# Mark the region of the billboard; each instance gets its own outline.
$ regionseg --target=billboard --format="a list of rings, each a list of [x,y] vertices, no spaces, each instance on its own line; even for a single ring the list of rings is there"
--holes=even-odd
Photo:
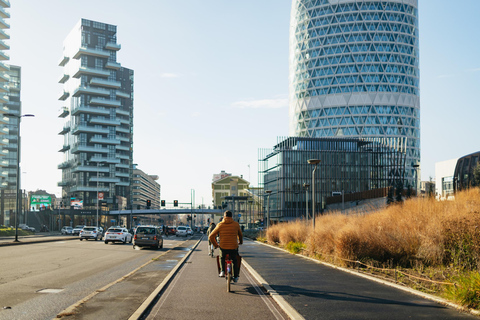
[[[50,195],[31,195],[30,198],[30,205],[31,211],[38,211],[48,209],[50,209],[52,205],[52,200]]]
[[[70,205],[75,209],[83,209],[83,200],[71,200],[71,204]]]

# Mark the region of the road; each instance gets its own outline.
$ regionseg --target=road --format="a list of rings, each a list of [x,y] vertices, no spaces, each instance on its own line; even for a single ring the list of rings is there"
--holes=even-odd
[[[165,240],[164,249],[160,250],[153,250],[145,248],[140,250],[133,250],[131,244],[106,244],[102,241],[78,241],[74,240],[1,247],[2,259],[0,259],[0,319],[53,319],[61,311],[97,290],[121,278],[127,274],[155,258],[171,248],[186,240],[173,237]]]

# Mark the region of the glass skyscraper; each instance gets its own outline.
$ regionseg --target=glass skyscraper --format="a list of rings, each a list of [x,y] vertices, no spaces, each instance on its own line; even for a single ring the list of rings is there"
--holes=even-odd
[[[59,81],[64,86],[59,98],[62,103],[59,117],[64,119],[63,129],[58,133],[64,136],[64,142],[59,152],[63,152],[64,160],[58,167],[62,172],[62,180],[58,185],[62,187],[62,195],[67,205],[72,202],[86,209],[95,209],[97,202],[97,195],[107,201],[109,208],[116,208],[117,197],[129,199],[130,185],[133,169],[133,71],[123,67],[117,61],[117,53],[122,47],[117,43],[116,26],[85,19],[81,19],[65,40],[63,55],[59,64],[64,69]]]
[[[388,1],[366,0],[293,0],[291,12],[289,70],[290,82],[289,131],[291,136],[308,137],[368,137],[383,138],[386,143],[392,144],[400,138],[406,138],[406,183],[414,187],[415,167],[420,162],[420,103],[419,80],[419,41],[417,0],[392,0]]]

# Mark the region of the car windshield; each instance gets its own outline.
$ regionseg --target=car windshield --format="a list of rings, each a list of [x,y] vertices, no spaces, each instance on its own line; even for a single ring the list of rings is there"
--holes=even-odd
[[[179,227],[176,229],[180,231],[181,230],[186,230],[186,227]]]
[[[138,233],[149,234],[155,234],[155,228],[151,227],[153,228],[149,228],[141,227],[143,228],[138,228],[136,232]]]
[[[72,227],[68,227],[65,229],[70,230],[72,229]]]
[[[119,233],[124,231],[121,229],[108,229],[107,233],[108,232],[112,232]]]
[[[86,231],[96,231],[96,228],[94,227],[84,227],[83,230]]]

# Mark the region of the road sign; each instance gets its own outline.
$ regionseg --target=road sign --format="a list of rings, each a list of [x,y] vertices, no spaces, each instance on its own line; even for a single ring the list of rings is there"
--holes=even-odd
[[[238,217],[241,217],[241,214],[238,214]]]
[[[99,200],[103,200],[104,198],[104,193],[103,192],[99,192],[98,194],[98,198]]]

